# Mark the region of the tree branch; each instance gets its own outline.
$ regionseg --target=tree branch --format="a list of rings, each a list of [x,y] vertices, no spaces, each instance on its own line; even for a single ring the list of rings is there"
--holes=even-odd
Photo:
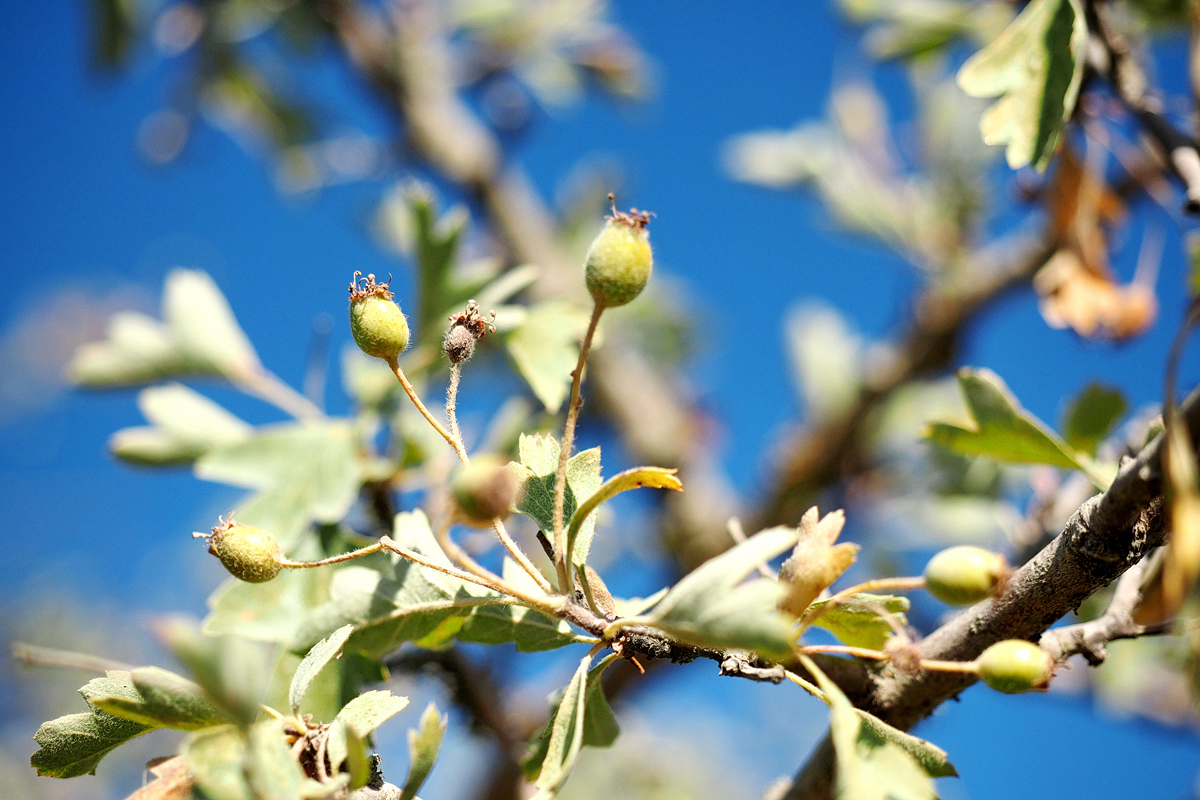
[[[865,469],[867,454],[863,443],[868,431],[867,421],[899,387],[916,378],[938,372],[951,363],[965,329],[978,314],[1009,291],[1027,283],[1056,250],[1058,244],[1049,228],[1036,235],[1020,234],[997,241],[970,257],[966,264],[917,295],[910,321],[902,332],[893,337],[895,356],[885,369],[867,377],[849,409],[840,416],[800,432],[786,451],[776,484],[758,516],[758,527],[794,523],[820,489]]]
[[[1013,575],[1001,596],[987,599],[949,621],[919,643],[922,660],[971,661],[995,642],[1007,639],[1037,640],[1059,619],[1076,609],[1085,599],[1129,570],[1167,537],[1167,517],[1163,501],[1163,475],[1160,460],[1165,441],[1161,434],[1134,459],[1127,461],[1106,493],[1089,498],[1075,513],[1058,536]],[[886,668],[877,675],[870,693],[855,705],[906,731],[945,701],[961,692],[978,678],[967,673],[923,672],[913,675],[898,674]],[[789,799],[827,797],[828,793],[802,793],[799,787],[832,786],[832,780],[825,773],[833,763],[826,758],[814,758],[799,771]],[[1180,412],[1193,443],[1200,439],[1200,386],[1181,405]],[[1120,593],[1119,612],[1129,601],[1129,584]]]

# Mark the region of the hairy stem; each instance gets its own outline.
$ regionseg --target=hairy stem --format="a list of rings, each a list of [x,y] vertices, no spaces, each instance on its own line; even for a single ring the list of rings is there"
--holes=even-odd
[[[452,363],[450,369],[450,377],[447,392],[447,397],[445,409],[451,437],[458,443],[458,449],[465,453],[465,447],[457,419],[456,410],[457,395],[461,374],[460,364]]]
[[[469,458],[462,445],[449,431],[436,420],[421,400],[405,375],[395,357],[387,359],[387,362],[403,388],[420,413],[443,438],[448,442],[463,464],[469,464]]]
[[[580,402],[580,392],[582,376],[595,331],[604,309],[598,302],[595,306],[582,343],[576,368],[572,373],[572,385],[556,475],[553,514],[555,558],[560,592],[569,595],[572,582],[567,561],[564,515],[567,467],[573,443]]]

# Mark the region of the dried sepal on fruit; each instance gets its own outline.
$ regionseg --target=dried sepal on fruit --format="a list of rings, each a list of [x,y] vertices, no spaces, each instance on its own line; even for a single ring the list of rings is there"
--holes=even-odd
[[[363,279],[361,271],[355,271],[353,280],[350,286],[350,321],[353,338],[362,351],[368,355],[388,360],[397,358],[408,346],[410,333],[407,319],[393,299],[394,295],[389,288],[390,282],[377,283],[373,274],[369,274]]]
[[[606,225],[591,244],[586,257],[586,285],[596,304],[601,307],[613,307],[627,304],[637,297],[646,286],[653,268],[653,257],[646,228],[653,213],[632,208],[628,213],[616,210],[614,196],[611,192],[608,196],[613,203],[611,216],[606,216]]]
[[[1017,693],[1046,689],[1053,674],[1054,663],[1050,656],[1036,644],[1022,640],[1006,640],[994,644],[985,650],[975,662],[978,675],[985,684],[998,691],[1006,693]]]
[[[964,545],[948,548],[935,555],[928,563],[924,572],[927,591],[936,598],[950,605],[971,605],[1001,591],[1009,572],[1005,559],[999,554],[977,547]]]
[[[233,577],[249,583],[261,583],[273,579],[283,567],[283,557],[279,544],[272,534],[257,527],[239,524],[233,521],[232,512],[228,521],[220,517],[218,526],[213,527],[210,534],[195,533],[192,537],[207,539],[209,546],[209,552],[218,558]]]
[[[491,310],[489,320],[483,316],[476,301],[469,300],[463,313],[450,315],[451,326],[446,332],[443,344],[443,348],[452,365],[459,365],[473,356],[476,341],[481,340],[488,332],[495,333],[496,329],[494,323],[496,312]]]
[[[834,544],[844,527],[845,517],[843,510],[834,511],[821,518],[815,505],[803,515],[799,527],[799,538],[791,556],[781,564],[780,580],[788,585],[788,590],[780,606],[782,610],[796,617],[801,616],[822,591],[838,579],[856,561],[859,545],[850,543]]]

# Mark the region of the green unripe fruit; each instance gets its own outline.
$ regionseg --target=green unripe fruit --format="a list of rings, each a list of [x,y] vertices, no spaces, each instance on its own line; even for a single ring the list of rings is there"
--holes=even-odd
[[[1017,693],[1046,688],[1053,673],[1053,662],[1049,655],[1035,644],[1022,640],[1007,640],[991,645],[976,661],[977,672],[982,681],[995,690],[1006,693]]]
[[[951,605],[972,605],[994,594],[1005,579],[1008,569],[1003,556],[984,549],[970,546],[955,546],[939,552],[928,563],[924,573],[927,590],[936,598]]]
[[[362,351],[368,355],[386,359],[395,359],[407,348],[409,341],[409,327],[405,316],[393,299],[394,294],[388,289],[389,283],[376,284],[374,274],[362,279],[361,272],[356,271],[350,289],[350,326],[355,341]]]
[[[588,251],[586,261],[586,286],[598,306],[609,307],[625,305],[637,297],[646,286],[653,268],[653,259],[647,229],[650,213],[632,209],[630,213],[616,211],[615,204],[604,228],[592,243]]]
[[[282,569],[282,554],[278,543],[272,534],[257,527],[235,524],[232,519],[212,529],[211,535],[207,537],[209,541],[209,552],[216,556],[233,576],[250,583],[261,583],[273,579]]]
[[[484,527],[490,526],[493,519],[506,517],[519,498],[520,486],[518,481],[499,459],[485,456],[477,459],[468,466],[460,469],[452,480],[451,491],[465,521],[473,525]]]

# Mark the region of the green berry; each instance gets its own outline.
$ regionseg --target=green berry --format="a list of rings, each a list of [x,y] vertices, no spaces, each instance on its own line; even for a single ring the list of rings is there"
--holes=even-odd
[[[209,537],[209,552],[216,556],[233,576],[250,583],[261,583],[273,579],[282,568],[282,554],[278,543],[271,533],[256,527],[237,524],[231,519],[213,528]]]
[[[471,524],[483,527],[489,526],[495,517],[507,517],[518,498],[520,487],[518,481],[499,459],[485,456],[476,459],[470,465],[459,470],[451,482],[451,491],[464,519]]]
[[[646,227],[649,222],[650,212],[640,212],[634,208],[629,213],[617,211],[614,203],[612,216],[606,217],[607,223],[588,249],[586,264],[586,285],[598,307],[611,307],[625,305],[637,297],[646,286],[653,268],[653,258]]]
[[[928,562],[924,575],[928,591],[935,597],[950,605],[972,605],[994,594],[1003,581],[1007,573],[1007,564],[1002,556],[981,548],[969,546],[955,546],[939,552]]]
[[[1022,640],[1005,640],[992,645],[976,661],[977,672],[983,682],[995,690],[1006,693],[1017,693],[1046,688],[1053,672],[1053,662],[1049,655],[1035,644]]]
[[[409,342],[409,327],[405,316],[394,300],[388,283],[376,283],[373,273],[362,279],[361,272],[356,271],[350,289],[350,321],[352,334],[359,347],[368,355],[386,359],[394,359],[405,350]]]

